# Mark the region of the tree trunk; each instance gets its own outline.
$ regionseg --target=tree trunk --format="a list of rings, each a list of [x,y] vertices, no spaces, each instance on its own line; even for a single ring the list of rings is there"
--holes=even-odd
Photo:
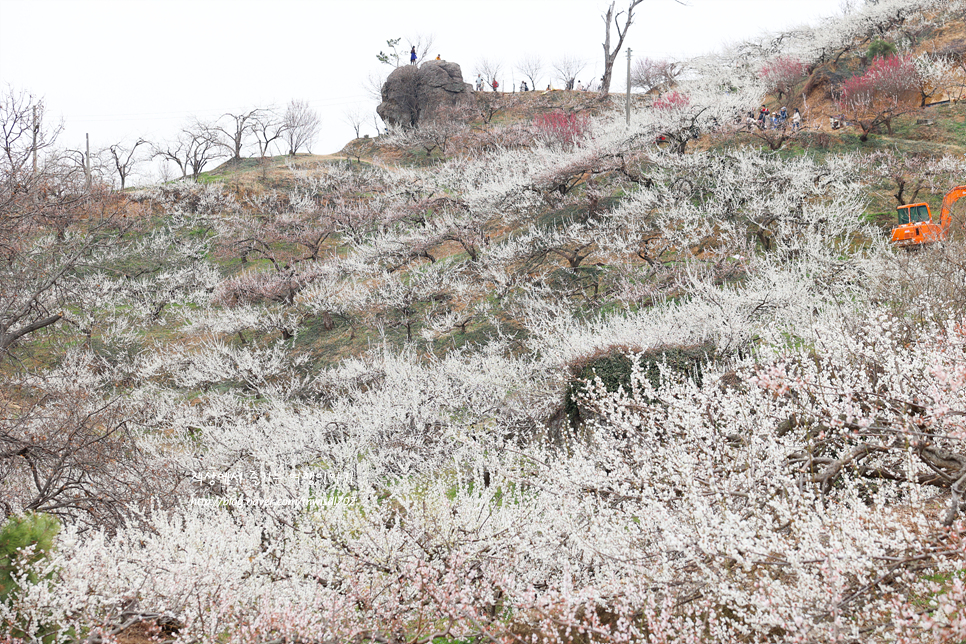
[[[613,74],[613,67],[622,46],[628,30],[632,22],[634,8],[644,0],[629,0],[625,22],[622,30],[618,20],[622,12],[618,12],[615,17],[614,11],[616,0],[612,1],[604,17],[605,23],[605,40],[602,46],[604,50],[604,72],[601,82],[600,96],[607,96],[610,90],[610,86]],[[611,52],[611,23],[613,19],[618,38],[613,50]]]

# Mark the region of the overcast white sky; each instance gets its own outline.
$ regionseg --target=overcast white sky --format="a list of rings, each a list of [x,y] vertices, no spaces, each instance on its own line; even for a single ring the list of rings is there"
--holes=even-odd
[[[62,147],[81,149],[85,133],[90,133],[92,151],[120,141],[172,139],[192,118],[213,119],[225,113],[272,105],[283,107],[291,99],[306,99],[323,117],[322,131],[311,151],[318,153],[337,152],[354,135],[342,116],[353,105],[373,113],[376,104],[362,86],[369,73],[390,70],[375,59],[389,38],[431,34],[436,38],[433,53],[460,64],[467,82],[475,78],[476,63],[484,56],[504,63],[503,87],[512,87],[521,77],[512,67],[527,54],[539,54],[548,67],[543,84],[549,81],[549,62],[568,54],[588,61],[579,78],[586,81],[602,74],[603,13],[607,0],[0,0],[0,82],[45,98],[50,116],[63,120]],[[682,57],[709,52],[727,43],[839,13],[842,0],[683,0],[646,0],[639,8],[627,41],[635,56]]]

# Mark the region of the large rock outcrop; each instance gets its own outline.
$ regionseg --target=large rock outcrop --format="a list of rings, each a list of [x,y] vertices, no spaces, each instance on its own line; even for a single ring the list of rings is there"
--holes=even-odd
[[[388,125],[416,126],[421,119],[429,118],[441,108],[464,105],[475,103],[476,99],[472,85],[463,81],[460,65],[453,62],[432,60],[425,62],[420,66],[410,65],[399,67],[390,74],[381,90],[382,101],[377,108],[377,113]]]

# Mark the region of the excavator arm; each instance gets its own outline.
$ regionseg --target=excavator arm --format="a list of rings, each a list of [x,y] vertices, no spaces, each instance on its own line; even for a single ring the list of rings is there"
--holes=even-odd
[[[946,194],[941,205],[940,218],[940,226],[944,232],[948,231],[951,224],[951,209],[954,203],[966,196],[966,185],[955,187]]]

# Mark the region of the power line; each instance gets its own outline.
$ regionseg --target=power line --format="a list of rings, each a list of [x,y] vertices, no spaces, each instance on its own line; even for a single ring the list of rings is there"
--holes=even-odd
[[[183,110],[167,112],[142,112],[120,113],[90,114],[83,114],[70,117],[70,121],[88,123],[92,122],[125,121],[142,120],[146,121],[159,120],[166,120],[196,116],[220,116],[239,108],[209,108],[200,111]],[[336,107],[344,105],[351,105],[370,98],[368,94],[358,94],[345,96],[309,99],[310,104],[322,107]]]

